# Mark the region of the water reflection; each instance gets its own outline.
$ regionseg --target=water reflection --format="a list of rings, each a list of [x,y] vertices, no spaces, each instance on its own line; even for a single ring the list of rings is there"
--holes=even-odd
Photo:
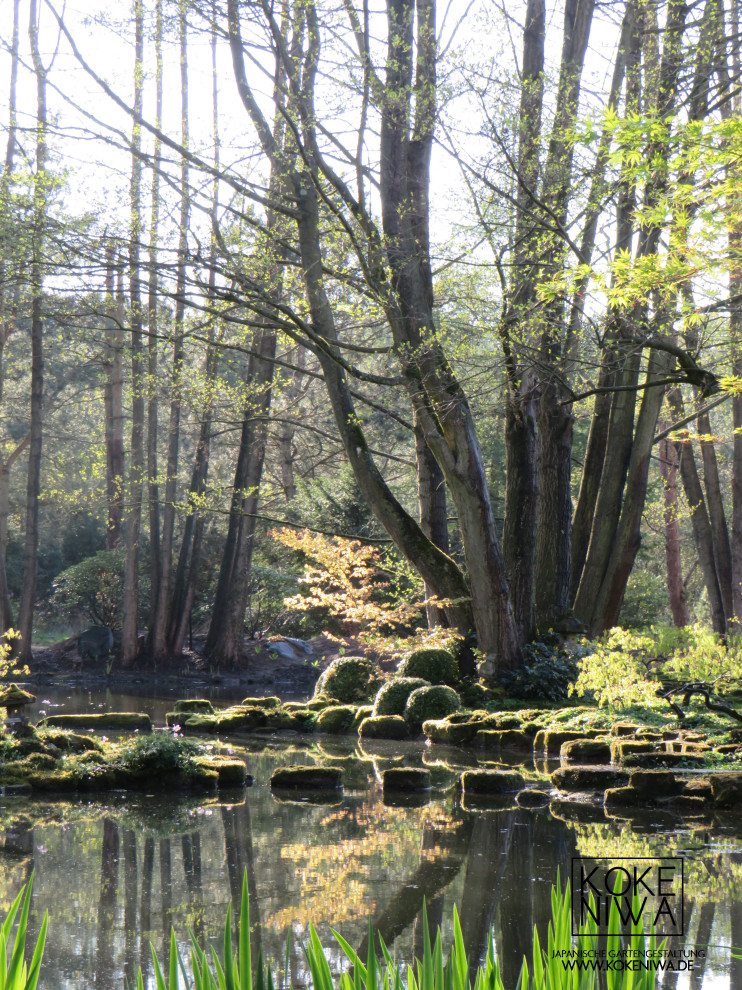
[[[298,741],[271,743],[245,755],[257,784],[247,792],[215,799],[112,793],[103,801],[38,801],[1,799],[0,808],[0,907],[4,909],[32,869],[36,871],[31,925],[37,929],[46,907],[51,921],[41,984],[48,990],[121,989],[141,964],[151,988],[150,940],[164,956],[173,924],[184,949],[189,929],[218,948],[227,904],[238,912],[243,873],[247,872],[253,921],[252,948],[283,965],[286,935],[292,934],[285,985],[302,986],[307,975],[301,946],[312,920],[326,946],[334,946],[329,927],[337,927],[358,950],[365,952],[370,912],[374,929],[402,960],[421,950],[421,903],[426,899],[430,924],[450,940],[455,902],[474,966],[484,953],[492,927],[506,987],[515,985],[524,954],[530,955],[533,925],[546,945],[551,889],[559,870],[566,877],[572,856],[687,854],[686,935],[674,943],[677,948],[721,942],[742,945],[742,845],[737,821],[691,822],[606,818],[599,809],[558,809],[559,815],[519,808],[508,799],[498,808],[465,811],[451,786],[457,778],[457,756],[412,746],[400,753],[398,744],[362,748],[348,741]],[[346,782],[345,796],[326,805],[276,800],[266,785],[275,764],[318,761],[342,764]],[[435,788],[430,803],[419,808],[384,805],[378,779],[385,768],[401,761],[420,766],[423,760],[433,773]],[[741,964],[719,949],[689,974],[666,974],[662,988],[701,990],[742,986]],[[331,958],[336,972],[344,963],[335,946]]]

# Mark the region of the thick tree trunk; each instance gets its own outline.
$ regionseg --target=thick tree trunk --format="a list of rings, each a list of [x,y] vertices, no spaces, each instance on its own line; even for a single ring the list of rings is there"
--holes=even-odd
[[[658,454],[660,461],[660,469],[664,486],[664,527],[667,585],[674,625],[681,628],[689,623],[685,583],[683,581],[679,524],[678,515],[679,508],[677,486],[678,459],[674,444],[666,438],[659,443]]]
[[[34,181],[34,212],[31,250],[30,283],[32,295],[31,302],[31,398],[28,466],[23,563],[23,583],[19,606],[20,656],[23,663],[31,661],[32,629],[36,593],[40,486],[43,433],[43,379],[44,369],[42,304],[43,300],[43,272],[44,232],[46,220],[47,179],[46,175],[47,139],[46,71],[43,66],[38,43],[38,13],[36,0],[30,0],[29,36],[37,90],[36,143],[36,171]]]

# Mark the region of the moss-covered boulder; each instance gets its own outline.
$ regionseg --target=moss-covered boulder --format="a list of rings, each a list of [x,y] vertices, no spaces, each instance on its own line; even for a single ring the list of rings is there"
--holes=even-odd
[[[87,752],[91,751],[102,752],[104,747],[96,738],[68,731],[43,730],[39,733],[39,737],[45,743],[53,746],[61,752]]]
[[[480,682],[475,681],[467,683],[457,688],[463,707],[474,709],[479,709],[492,700],[491,692]]]
[[[174,714],[181,714],[185,713],[192,714],[200,713],[213,714],[215,710],[210,700],[206,699],[185,699],[176,701],[173,707]]]
[[[394,715],[390,716],[373,716],[365,718],[359,725],[359,736],[363,739],[388,739],[397,740],[408,739],[410,734],[408,722],[401,716]]]
[[[324,709],[316,716],[315,726],[318,732],[339,734],[350,731],[352,729],[356,713],[356,706],[348,705],[341,706],[330,706]]]
[[[422,649],[413,652],[403,659],[396,670],[399,677],[407,677],[420,678],[433,685],[455,685],[459,679],[458,663],[452,653],[443,649]]]
[[[638,770],[631,773],[629,782],[630,786],[646,799],[654,800],[655,798],[678,795],[684,791],[685,781],[670,770]]]
[[[574,764],[580,765],[593,764],[609,764],[611,760],[611,747],[609,743],[603,740],[579,739],[563,743],[560,750],[560,760],[563,765]]]
[[[524,788],[525,782],[523,775],[515,771],[503,770],[467,770],[461,775],[461,786],[463,794],[488,795],[500,795],[519,791]]]
[[[375,695],[379,682],[379,672],[371,661],[364,657],[357,656],[339,657],[333,661],[322,674],[317,682],[314,693],[315,699],[332,699],[343,704],[360,703],[370,701]]]
[[[152,722],[150,716],[142,713],[122,713],[111,712],[107,713],[73,714],[59,714],[47,716],[40,725],[83,729],[137,731],[150,732],[152,728]]]
[[[600,730],[585,730],[581,731],[552,729],[548,729],[545,733],[543,739],[543,751],[547,757],[559,757],[562,745],[566,742],[581,739],[590,739],[603,734]]]
[[[628,740],[618,739],[611,743],[611,756],[612,762],[617,763],[624,762],[627,756],[635,754],[655,753],[658,749],[653,742],[647,741]]]
[[[403,715],[410,694],[418,688],[430,686],[430,682],[418,677],[394,677],[382,685],[375,697],[373,708],[373,715]]]
[[[639,792],[628,786],[610,788],[605,791],[604,798],[604,806],[606,810],[611,810],[646,806],[646,799]]]
[[[428,719],[422,724],[423,735],[432,742],[450,745],[460,745],[472,742],[483,725],[487,724],[485,718],[475,717],[460,721],[453,717],[442,719]]]
[[[253,784],[253,777],[248,774],[246,765],[242,761],[224,756],[218,755],[197,757],[194,763],[216,773],[219,787],[238,787]]]
[[[342,788],[343,778],[342,769],[337,767],[297,766],[277,768],[272,775],[270,783],[273,789],[300,791],[305,790],[338,790]]]
[[[630,776],[629,772],[610,767],[589,766],[585,767],[563,767],[556,770],[551,774],[551,782],[559,790],[572,792],[599,791],[628,784]]]
[[[373,712],[373,706],[369,705],[365,705],[356,707],[352,728],[357,731],[363,721],[367,718],[372,716]]]
[[[635,736],[641,727],[635,723],[624,721],[620,721],[613,724],[610,730],[610,735],[616,737],[620,737]]]
[[[415,729],[419,729],[426,720],[444,717],[460,709],[460,700],[458,694],[451,688],[440,684],[415,689],[409,696],[404,711],[404,719]]]
[[[391,793],[408,793],[431,790],[431,776],[428,770],[417,768],[395,767],[384,770],[382,774],[382,779],[384,794]]]
[[[242,700],[241,705],[245,707],[257,707],[265,709],[275,709],[281,706],[281,699],[276,696],[268,696],[266,697],[247,697]]]
[[[715,805],[720,809],[737,809],[742,807],[742,773],[731,772],[722,774],[713,774],[709,776],[709,780]]]
[[[481,749],[490,750],[497,750],[504,748],[532,751],[533,746],[533,737],[522,729],[481,729],[474,735],[474,744]]]

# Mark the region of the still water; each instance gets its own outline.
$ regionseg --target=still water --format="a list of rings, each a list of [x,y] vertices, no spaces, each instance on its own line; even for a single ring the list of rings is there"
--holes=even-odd
[[[545,936],[552,884],[568,873],[572,856],[686,856],[685,936],[674,943],[676,949],[710,945],[706,960],[696,960],[693,972],[665,974],[662,986],[682,990],[740,990],[742,970],[730,957],[729,944],[742,945],[742,823],[733,819],[693,822],[659,815],[606,819],[599,809],[564,807],[528,811],[513,805],[487,810],[463,809],[453,786],[460,772],[476,759],[466,751],[412,744],[360,744],[348,738],[251,738],[233,741],[256,781],[252,788],[211,798],[113,792],[95,800],[29,800],[0,798],[0,910],[5,911],[20,886],[34,870],[32,928],[36,931],[46,908],[51,918],[41,985],[45,990],[121,990],[141,964],[151,986],[150,942],[164,958],[171,925],[185,949],[189,930],[218,948],[227,904],[238,906],[243,874],[248,874],[255,945],[283,971],[289,933],[288,971],[282,974],[283,987],[303,986],[307,977],[302,948],[312,921],[326,947],[335,946],[329,929],[335,926],[356,949],[365,945],[369,918],[399,958],[408,959],[421,948],[421,900],[426,899],[431,924],[440,925],[447,945],[455,904],[472,958],[483,954],[492,927],[506,987],[515,986],[523,955],[530,954],[533,925]],[[344,795],[323,805],[280,800],[271,794],[268,781],[275,765],[325,763],[344,767]],[[429,766],[434,786],[430,802],[418,808],[385,805],[379,784],[380,772],[392,765]],[[39,694],[40,708],[52,711],[110,708],[146,708],[161,721],[168,700]],[[341,953],[332,947],[332,965],[338,973],[344,964]]]

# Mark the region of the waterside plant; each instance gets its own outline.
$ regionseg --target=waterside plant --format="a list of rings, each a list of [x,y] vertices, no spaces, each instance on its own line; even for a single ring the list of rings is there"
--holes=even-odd
[[[32,877],[28,884],[19,891],[0,929],[0,990],[35,990],[38,982],[45,943],[49,913],[45,913],[30,963],[26,962],[26,946],[28,918],[31,899]],[[12,930],[17,917],[18,922],[14,935]]]
[[[304,948],[312,990],[377,990],[597,990],[599,984],[609,990],[654,990],[657,983],[656,961],[662,954],[665,943],[658,944],[654,929],[645,935],[642,925],[639,901],[634,897],[631,927],[623,933],[617,903],[613,900],[605,945],[606,959],[647,960],[646,968],[631,965],[607,968],[601,984],[597,967],[570,965],[569,961],[598,959],[598,928],[591,915],[580,927],[579,936],[572,936],[571,897],[569,883],[562,894],[558,877],[551,894],[551,917],[546,947],[542,948],[536,927],[533,934],[532,961],[524,960],[516,987],[506,987],[502,980],[492,931],[489,937],[485,962],[476,968],[473,981],[458,915],[454,906],[454,938],[445,964],[440,930],[432,941],[423,903],[423,957],[405,965],[396,961],[379,934],[379,955],[372,926],[369,920],[368,953],[365,962],[342,936],[333,929],[333,934],[351,967],[335,981],[328,956],[312,924],[308,943]],[[231,904],[227,910],[223,936],[223,964],[212,947],[210,959],[191,931],[190,974],[177,944],[175,932],[171,931],[167,978],[153,946],[152,955],[157,990],[271,990],[281,984],[259,953],[255,968],[251,959],[249,898],[246,872],[243,883],[236,952],[232,941]],[[140,969],[135,990],[144,990],[145,982]]]

